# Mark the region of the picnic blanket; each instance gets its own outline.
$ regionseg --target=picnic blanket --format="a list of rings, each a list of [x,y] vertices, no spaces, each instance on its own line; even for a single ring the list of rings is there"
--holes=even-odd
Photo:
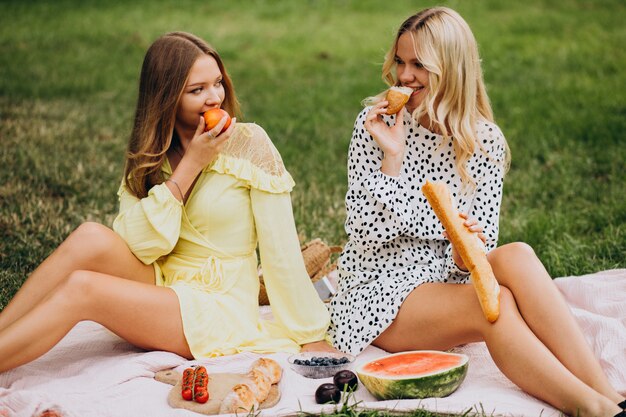
[[[52,350],[34,362],[0,374],[0,417],[39,417],[44,410],[51,409],[66,417],[173,417],[190,417],[200,415],[189,411],[171,408],[166,401],[171,386],[154,380],[156,371],[173,368],[180,372],[185,368],[196,363],[204,364],[209,372],[246,372],[258,355],[249,353],[199,361],[188,361],[178,355],[160,351],[146,352],[134,347],[96,323],[82,321]],[[560,416],[559,411],[524,393],[508,380],[495,366],[484,343],[473,343],[455,349],[470,356],[468,375],[458,390],[449,397],[411,400],[376,401],[361,384],[349,401],[361,408],[403,411],[421,408],[435,412],[464,413],[482,413],[495,416]],[[626,268],[576,277],[559,278],[554,281],[564,295],[613,386],[622,394],[626,394]],[[260,412],[260,416],[286,416],[306,412],[315,413],[332,411],[335,406],[315,404],[314,392],[320,384],[332,379],[307,379],[291,371],[287,362],[287,354],[268,355],[281,363],[285,372],[280,385],[282,400],[274,407]],[[357,357],[356,365],[386,354],[381,349],[370,347]]]

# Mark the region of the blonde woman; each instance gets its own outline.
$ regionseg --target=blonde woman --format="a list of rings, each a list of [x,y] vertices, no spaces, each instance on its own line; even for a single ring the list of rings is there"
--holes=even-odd
[[[226,118],[206,133],[202,114],[210,108],[222,108],[235,116],[239,109],[233,86],[218,53],[199,37],[178,31],[160,37],[149,47],[142,66],[134,124],[128,148],[123,184],[119,190],[120,210],[112,229],[95,223],[83,224],[33,272],[0,316],[0,372],[32,361],[52,348],[79,320],[94,320],[136,346],[151,350],[166,350],[191,359],[233,354],[244,351],[265,352],[331,349],[324,340],[330,316],[307,275],[292,214],[289,193],[294,184],[271,140],[259,125],[233,122],[223,133]],[[260,320],[258,306],[257,245],[260,252],[264,278],[275,321]]]
[[[383,79],[390,85],[405,86],[414,90],[405,108],[396,116],[386,116],[387,102],[383,100],[365,108],[357,117],[349,150],[346,230],[350,238],[340,258],[338,292],[331,302],[331,326],[329,332],[335,348],[357,354],[370,344],[391,352],[422,349],[445,350],[468,342],[485,341],[496,364],[519,387],[568,414],[579,416],[613,416],[622,410],[618,403],[624,400],[610,385],[562,297],[531,248],[521,242],[497,247],[498,223],[504,176],[508,162],[508,147],[503,134],[495,123],[483,82],[476,42],[466,22],[452,9],[438,7],[424,10],[407,19],[401,26],[383,65]],[[445,238],[444,230],[419,189],[427,180],[447,183],[469,230],[476,233],[486,246],[489,260],[501,285],[500,318],[492,325],[485,319],[463,263],[456,251]]]

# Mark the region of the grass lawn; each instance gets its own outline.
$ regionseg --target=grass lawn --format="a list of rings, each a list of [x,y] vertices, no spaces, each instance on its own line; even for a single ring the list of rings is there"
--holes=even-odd
[[[400,22],[419,9],[436,3],[429,1],[318,0],[282,1],[136,1],[31,1],[0,2],[0,207],[0,308],[4,307],[28,275],[77,225],[89,219],[110,225],[117,211],[117,190],[136,97],[139,72],[145,50],[158,35],[174,30],[190,31],[210,41],[221,53],[243,104],[244,120],[258,123],[268,131],[298,185],[291,196],[302,242],[319,236],[331,244],[345,243],[343,198],[347,188],[346,156],[353,123],[363,98],[383,90],[379,66]],[[505,134],[512,150],[512,167],[506,179],[501,219],[501,244],[521,240],[532,245],[552,276],[578,275],[605,269],[626,267],[626,57],[626,7],[621,0],[504,2],[491,0],[438,2],[456,9],[468,20],[480,45],[485,79],[498,123]]]

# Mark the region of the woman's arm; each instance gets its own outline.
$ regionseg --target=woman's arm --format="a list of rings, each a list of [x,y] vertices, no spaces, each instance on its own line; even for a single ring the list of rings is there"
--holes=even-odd
[[[477,182],[473,199],[468,212],[468,219],[476,221],[483,234],[486,252],[493,250],[497,245],[499,230],[499,218],[502,196],[505,167],[504,166],[506,146],[503,134],[496,126],[491,124],[489,128],[485,128],[478,136],[486,152],[479,152],[479,156],[473,165],[473,171]],[[459,256],[454,254],[450,245],[446,251],[446,266],[448,273],[459,273],[467,275],[466,271],[461,271],[453,259]]]
[[[182,213],[182,202],[178,200],[169,188],[164,183],[153,186],[150,190],[147,197],[140,199],[131,194],[123,184],[118,192],[120,204],[119,213],[113,223],[113,229],[124,239],[135,256],[145,264],[150,264],[160,257],[171,252],[179,238]]]
[[[397,176],[386,175],[381,170],[384,154],[363,124],[370,108],[366,108],[358,115],[354,128],[348,156],[348,176],[349,188],[345,198],[347,212],[346,231],[351,239],[367,249],[373,249],[401,235],[407,230],[413,211],[408,198],[406,185],[401,175]]]
[[[290,193],[272,193],[252,188],[250,192],[253,212],[258,238],[264,281],[275,321],[284,328],[288,336],[300,345],[323,340],[330,322],[329,313],[316,291],[305,268],[292,211]]]
[[[169,178],[164,183],[153,186],[149,191],[147,197],[140,199],[131,194],[123,183],[118,192],[120,203],[119,213],[113,224],[113,228],[127,243],[129,247],[136,257],[146,264],[150,264],[160,257],[169,254],[175,246],[179,238],[182,215],[185,198],[197,177],[205,166],[215,159],[235,129],[236,119],[232,120],[230,127],[223,133],[219,134],[227,119],[223,119],[209,132],[204,132],[205,123],[203,118],[199,116],[199,122],[193,137],[188,144],[184,155]]]

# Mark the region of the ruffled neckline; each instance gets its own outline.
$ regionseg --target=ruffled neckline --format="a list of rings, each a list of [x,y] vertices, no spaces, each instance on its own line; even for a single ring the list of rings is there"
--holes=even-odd
[[[277,193],[290,192],[296,184],[290,174],[285,169],[281,175],[271,175],[247,160],[220,154],[216,160],[210,165],[205,168],[203,172],[214,171],[223,174],[230,175],[241,180],[245,181],[253,188],[272,193]]]
[[[284,167],[277,150],[273,162],[281,168],[272,173],[265,170],[248,159],[242,158],[227,154],[224,152],[220,153],[216,159],[202,170],[203,173],[216,172],[222,174],[229,175],[244,181],[252,188],[271,193],[279,193],[290,192],[295,185],[293,178]],[[255,124],[242,123],[238,123],[236,130],[228,141],[240,141],[253,140],[257,142],[261,141],[274,150],[273,145],[261,127]],[[163,172],[169,176],[172,174],[172,168],[168,158],[166,157],[162,168]]]

